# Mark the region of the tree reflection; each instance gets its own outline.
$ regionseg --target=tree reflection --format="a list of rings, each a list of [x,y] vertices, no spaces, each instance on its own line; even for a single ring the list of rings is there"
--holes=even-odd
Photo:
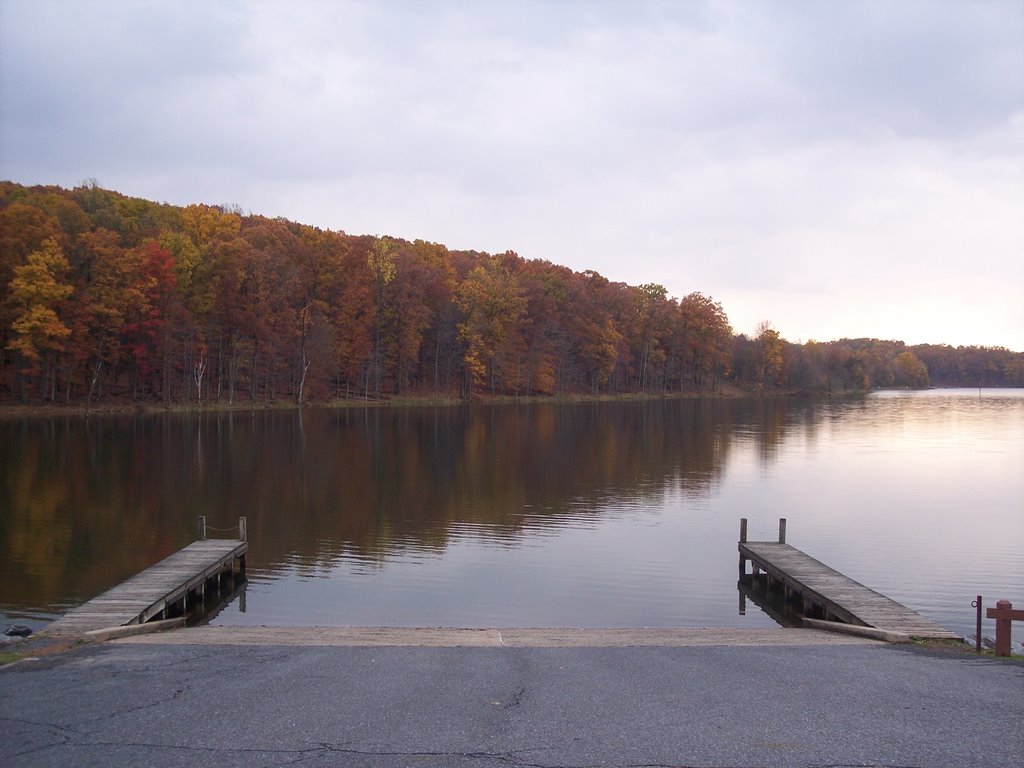
[[[769,461],[789,433],[817,422],[816,406],[771,400],[664,400],[618,403],[441,408],[313,410],[22,419],[0,422],[0,485],[4,506],[0,521],[0,609],[53,611],[89,598],[161,559],[194,538],[196,516],[205,515],[210,526],[228,528],[242,515],[248,518],[251,572],[292,568],[314,576],[347,556],[371,565],[402,549],[442,553],[454,537],[474,534],[512,547],[536,529],[604,515],[624,501],[658,504],[667,490],[687,496],[708,496],[719,481],[735,440],[756,439],[761,457]]]

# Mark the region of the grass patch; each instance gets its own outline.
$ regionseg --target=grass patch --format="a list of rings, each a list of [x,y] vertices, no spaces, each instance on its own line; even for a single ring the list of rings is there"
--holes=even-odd
[[[983,649],[979,654],[972,643],[955,640],[928,639],[916,637],[911,637],[911,645],[916,648],[942,652],[962,654],[993,659],[1011,659],[1018,662],[1024,662],[1024,654],[1011,651],[1010,657],[999,657],[995,655],[995,651],[991,648]]]
[[[1000,657],[995,655],[995,651],[990,649],[983,649],[981,656],[984,657],[996,659],[1011,659],[1020,662],[1024,662],[1024,654],[1018,653],[1011,651],[1010,656],[1006,657]]]

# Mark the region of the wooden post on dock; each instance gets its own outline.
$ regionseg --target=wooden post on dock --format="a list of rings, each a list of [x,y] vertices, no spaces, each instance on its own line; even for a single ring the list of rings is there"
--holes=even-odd
[[[242,542],[247,542],[247,518],[244,516],[239,516],[239,537]],[[238,558],[239,572],[240,576],[244,578],[246,575],[246,556],[244,553]]]
[[[740,523],[740,530],[739,539],[740,543],[747,543],[747,524],[748,522],[746,518],[741,518]],[[740,553],[739,560],[739,579],[742,581],[745,575],[746,565],[746,558]],[[741,596],[741,616],[745,611],[745,606]]]
[[[785,518],[779,518],[779,534],[778,541],[781,545],[786,543],[786,524],[787,522]]]
[[[206,540],[207,537],[206,532],[206,516],[198,516],[198,538],[201,540]]]

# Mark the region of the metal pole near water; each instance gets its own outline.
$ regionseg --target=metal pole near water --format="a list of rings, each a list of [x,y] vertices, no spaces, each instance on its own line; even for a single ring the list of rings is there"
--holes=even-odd
[[[978,595],[975,601],[972,602],[972,607],[976,607],[976,651],[980,654],[982,651],[982,609],[983,599],[981,595]]]

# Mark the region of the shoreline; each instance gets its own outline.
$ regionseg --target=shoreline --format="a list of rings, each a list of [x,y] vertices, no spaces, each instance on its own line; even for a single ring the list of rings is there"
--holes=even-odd
[[[831,393],[782,390],[762,393],[751,392],[733,387],[714,392],[646,393],[542,395],[521,396],[511,395],[478,395],[471,398],[432,396],[404,396],[385,399],[339,399],[298,403],[286,400],[258,403],[174,403],[110,401],[91,405],[75,404],[28,404],[0,403],[0,420],[35,417],[176,414],[196,414],[245,413],[275,411],[417,408],[422,407],[451,408],[479,406],[553,404],[562,405],[597,403],[645,402],[684,400],[706,400],[711,401],[757,399],[822,399],[862,395],[867,392],[861,390],[837,391]]]
[[[977,387],[879,387],[867,390],[853,389],[848,390],[818,391],[781,389],[764,392],[754,392],[731,385],[712,392],[698,392],[591,394],[580,393],[556,395],[496,395],[476,394],[472,398],[428,395],[389,396],[376,399],[348,398],[308,401],[299,404],[290,400],[255,402],[164,403],[152,401],[110,400],[90,405],[78,403],[64,404],[26,404],[0,401],[0,420],[39,417],[174,414],[195,414],[250,413],[271,411],[381,409],[419,408],[423,407],[450,408],[489,406],[550,404],[559,405],[687,400],[725,401],[790,399],[817,400],[862,396],[878,392],[927,391],[937,389],[975,390]],[[1018,389],[1014,387],[982,387],[989,390]]]

